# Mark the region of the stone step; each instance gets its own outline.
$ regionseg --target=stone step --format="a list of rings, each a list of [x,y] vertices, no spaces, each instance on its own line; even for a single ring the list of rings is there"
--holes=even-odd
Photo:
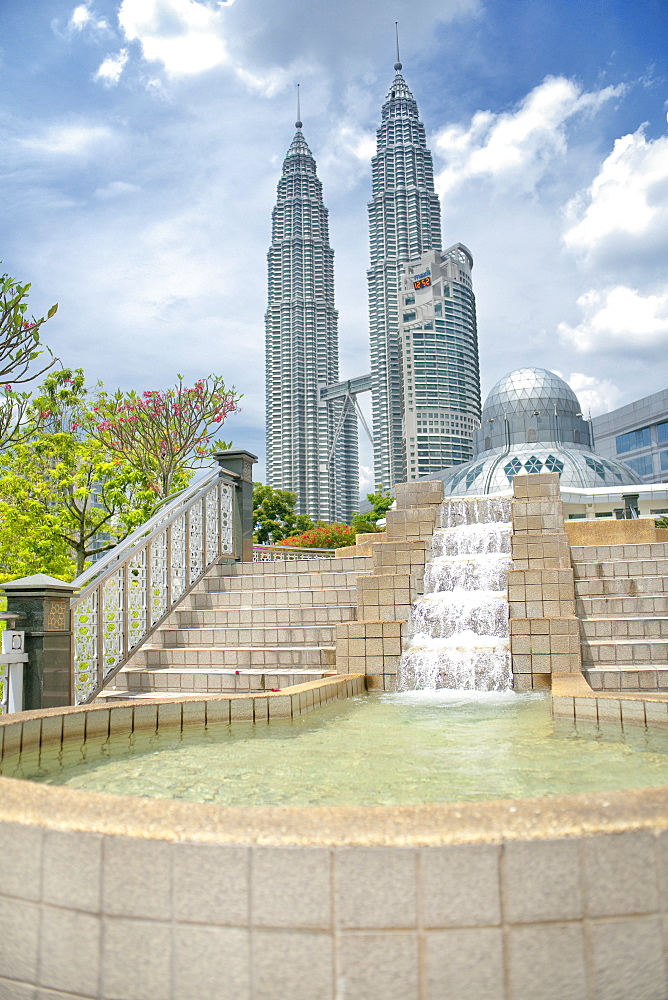
[[[176,694],[181,692],[202,693],[241,693],[250,691],[279,690],[299,684],[317,680],[335,674],[335,669],[271,670],[246,669],[230,670],[211,667],[205,669],[169,668],[143,670],[124,667],[116,676],[113,686],[106,690],[111,694],[118,695],[124,692],[163,692]]]
[[[632,579],[640,577],[663,577],[668,575],[668,558],[660,559],[630,560],[605,560],[593,562],[579,561],[574,561],[573,566],[575,579],[598,579],[623,578]]]
[[[220,581],[216,579],[209,581],[210,586],[201,592],[191,595],[190,606],[197,608],[204,606],[221,608],[230,607],[273,607],[345,605],[349,605],[356,602],[356,592],[354,588],[333,588],[311,592],[296,589],[232,591],[218,590],[216,586]]]
[[[356,603],[324,606],[265,608],[254,607],[222,608],[203,607],[176,611],[179,627],[231,627],[235,626],[272,627],[313,626],[329,624],[334,625],[340,622],[355,620],[357,610]]]
[[[593,617],[581,619],[580,626],[581,636],[589,640],[646,639],[668,638],[668,616],[658,617],[608,616],[610,617]]]
[[[266,669],[287,668],[321,668],[335,665],[336,647],[304,646],[289,647],[285,646],[245,647],[192,647],[176,649],[157,648],[146,645],[138,651],[132,661],[132,668],[171,667],[187,667],[192,669],[212,667],[225,667],[230,668],[253,667]]]
[[[595,667],[583,665],[583,672],[592,689],[598,691],[668,691],[668,664],[662,667],[642,666],[632,663],[620,664],[612,666],[604,666],[600,665]]]
[[[574,562],[597,562],[607,560],[617,561],[630,560],[664,559],[668,558],[668,543],[664,542],[651,542],[653,543],[601,545],[571,546],[571,557]]]
[[[358,578],[370,575],[370,572],[351,571],[331,573],[323,572],[314,573],[261,575],[242,576],[221,574],[208,577],[210,589],[230,591],[272,591],[285,589],[310,591],[349,588],[354,591]]]
[[[637,617],[646,616],[650,617],[668,615],[668,594],[655,594],[636,597],[628,596],[624,597],[620,596],[580,597],[576,599],[576,613],[581,618],[609,617],[614,616],[633,616]]]
[[[576,597],[589,597],[614,596],[625,597],[650,596],[668,594],[668,577],[664,577],[656,576],[620,577],[615,577],[595,579],[575,579],[575,586]]]
[[[584,638],[581,643],[582,656],[583,664],[599,666],[632,663],[637,665],[668,666],[668,638],[638,639],[623,639],[617,638],[605,640],[595,640]]]
[[[229,626],[221,627],[200,626],[185,628],[173,628],[166,626],[160,629],[150,645],[157,646],[161,645],[166,648],[201,647],[255,647],[286,646],[293,647],[302,645],[311,646],[333,646],[335,642],[335,625],[322,625],[279,627],[275,625],[258,625],[254,623],[251,627],[242,628]]]

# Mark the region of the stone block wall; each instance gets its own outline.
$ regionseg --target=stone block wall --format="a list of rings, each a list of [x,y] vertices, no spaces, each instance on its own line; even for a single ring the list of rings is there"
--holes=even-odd
[[[442,498],[442,483],[434,482],[399,484],[396,488],[397,508],[387,513],[387,531],[384,540],[371,543],[373,572],[369,575],[359,577],[357,585],[357,621],[341,623],[336,627],[336,664],[338,673],[366,673],[369,689],[392,691],[396,689],[404,626],[409,617],[411,604],[422,590],[427,549],[435,528]]]
[[[558,474],[542,473],[514,477],[514,499],[512,505],[513,534],[511,544],[513,566],[508,575],[508,592],[510,623],[510,639],[515,691],[550,688],[552,674],[579,673],[581,669],[579,622],[575,612],[575,591],[568,536],[565,530]]]

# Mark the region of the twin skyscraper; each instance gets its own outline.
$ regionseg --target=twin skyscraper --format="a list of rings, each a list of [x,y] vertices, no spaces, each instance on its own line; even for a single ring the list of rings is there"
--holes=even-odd
[[[442,251],[440,205],[434,186],[433,162],[415,100],[401,73],[402,66],[397,57],[396,73],[383,107],[372,171],[372,199],[369,204],[370,258],[368,278],[371,375],[339,383],[337,312],[335,307],[333,252],[329,244],[328,218],[313,156],[303,136],[301,120],[286,156],[272,219],[272,240],[268,255],[268,304],[266,318],[267,480],[270,486],[297,493],[297,511],[325,521],[347,521],[359,505],[357,393],[372,390],[374,468],[375,482],[389,488],[473,458],[473,435],[481,415],[475,304],[471,283],[472,255],[461,243]]]

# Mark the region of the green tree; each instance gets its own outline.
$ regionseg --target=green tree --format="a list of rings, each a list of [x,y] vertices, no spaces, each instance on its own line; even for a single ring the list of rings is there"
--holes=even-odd
[[[107,451],[101,443],[82,432],[81,421],[86,411],[88,394],[81,371],[62,370],[49,377],[27,411],[31,438],[17,442],[0,457],[0,570],[6,579],[40,571],[67,578],[79,575],[92,555],[106,551],[150,516],[155,504],[155,495],[138,472]]]
[[[296,515],[295,510],[297,495],[292,492],[273,488],[256,481],[253,490],[253,514],[254,540],[260,544],[268,544],[277,542],[291,535],[309,530],[314,527],[313,521],[306,515]]]
[[[19,440],[26,440],[33,430],[26,425],[26,416],[31,402],[30,393],[14,388],[32,382],[56,363],[50,351],[40,340],[41,326],[56,313],[58,305],[51,306],[46,317],[29,317],[27,313],[27,299],[31,284],[22,285],[6,274],[0,277],[0,450]]]
[[[351,523],[356,532],[361,533],[372,532],[380,530],[377,525],[378,521],[384,518],[394,502],[395,498],[384,491],[383,486],[379,484],[376,488],[376,492],[367,494],[367,499],[372,505],[372,510],[364,514],[360,513],[353,515]]]
[[[87,432],[122,463],[137,472],[156,496],[163,498],[186,486],[194,469],[209,461],[213,450],[229,448],[230,444],[223,441],[212,441],[212,433],[219,428],[227,415],[237,411],[240,397],[234,390],[227,390],[221,377],[212,375],[205,379],[198,380],[192,388],[184,387],[182,377],[178,376],[177,386],[166,391],[124,392],[120,390],[110,395],[101,388],[93,406],[89,408],[84,423]]]

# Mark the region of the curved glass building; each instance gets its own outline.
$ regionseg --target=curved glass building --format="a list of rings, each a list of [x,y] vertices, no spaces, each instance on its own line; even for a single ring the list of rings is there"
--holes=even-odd
[[[520,368],[499,380],[488,395],[482,411],[482,422],[475,439],[476,456],[472,461],[424,478],[444,480],[444,496],[479,495],[510,490],[515,475],[545,472],[558,472],[562,488],[616,487],[642,484],[639,476],[622,462],[599,456],[593,451],[590,424],[584,419],[577,396],[565,381],[550,371],[540,368]]]

